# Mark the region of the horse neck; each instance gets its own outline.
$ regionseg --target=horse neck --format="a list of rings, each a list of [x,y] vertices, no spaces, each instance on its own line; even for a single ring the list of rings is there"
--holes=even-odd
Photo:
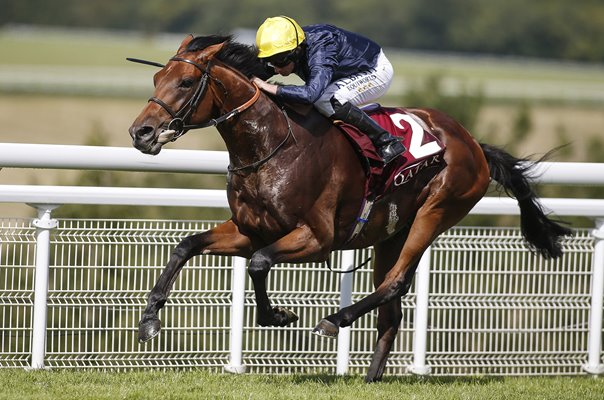
[[[231,165],[236,167],[255,163],[270,154],[285,138],[289,132],[288,123],[284,115],[274,102],[267,97],[264,93],[260,93],[258,99],[251,105],[233,118],[216,126],[225,143],[231,160]],[[256,88],[247,78],[236,76],[237,79],[232,79],[222,81],[225,87],[227,94],[219,106],[221,114],[227,112],[247,102],[255,94]]]

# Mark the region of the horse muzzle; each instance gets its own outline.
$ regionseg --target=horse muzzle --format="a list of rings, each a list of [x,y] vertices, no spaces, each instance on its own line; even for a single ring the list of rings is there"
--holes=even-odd
[[[171,137],[169,131],[167,135],[164,134],[165,130],[158,134],[155,127],[148,125],[132,125],[129,130],[129,133],[132,139],[132,143],[135,148],[143,153],[148,154],[155,155],[159,153],[163,145],[172,139],[173,135]],[[170,139],[166,141],[166,137],[170,137]]]

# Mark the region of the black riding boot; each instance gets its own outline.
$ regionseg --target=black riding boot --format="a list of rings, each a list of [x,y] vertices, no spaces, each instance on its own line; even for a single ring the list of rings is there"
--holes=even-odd
[[[393,160],[399,155],[405,152],[406,149],[402,142],[379,125],[375,121],[359,108],[348,102],[342,105],[339,101],[332,99],[332,103],[334,107],[335,112],[332,117],[353,125],[358,128],[361,132],[367,135],[375,146],[378,153],[382,158],[385,165]]]

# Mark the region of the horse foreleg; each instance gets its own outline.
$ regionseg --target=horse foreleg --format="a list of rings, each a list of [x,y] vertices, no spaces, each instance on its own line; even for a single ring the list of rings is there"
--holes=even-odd
[[[147,305],[140,320],[138,335],[139,342],[145,342],[158,335],[161,328],[161,323],[158,317],[159,310],[163,308],[173,284],[185,263],[194,256],[202,254],[231,255],[249,256],[251,252],[251,242],[249,238],[241,234],[235,224],[230,220],[208,231],[188,237],[181,241],[174,250],[165,268],[148,296]]]
[[[327,258],[328,254],[324,252],[325,246],[321,246],[315,235],[309,227],[305,225],[295,229],[287,235],[270,245],[255,252],[252,256],[249,264],[248,271],[253,283],[257,306],[257,323],[261,326],[285,326],[298,320],[298,316],[294,312],[282,307],[272,307],[267,293],[266,280],[272,266],[277,263],[289,262],[319,261]]]

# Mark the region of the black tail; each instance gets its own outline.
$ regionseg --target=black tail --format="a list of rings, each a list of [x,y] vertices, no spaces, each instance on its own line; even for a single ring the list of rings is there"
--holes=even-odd
[[[560,240],[562,236],[571,234],[571,230],[546,216],[530,184],[530,171],[534,164],[528,160],[516,158],[503,150],[490,145],[481,143],[480,145],[485,155],[490,171],[490,175],[505,191],[508,196],[513,197],[517,200],[520,208],[521,231],[531,250],[539,253],[546,258],[556,258],[562,255]]]

